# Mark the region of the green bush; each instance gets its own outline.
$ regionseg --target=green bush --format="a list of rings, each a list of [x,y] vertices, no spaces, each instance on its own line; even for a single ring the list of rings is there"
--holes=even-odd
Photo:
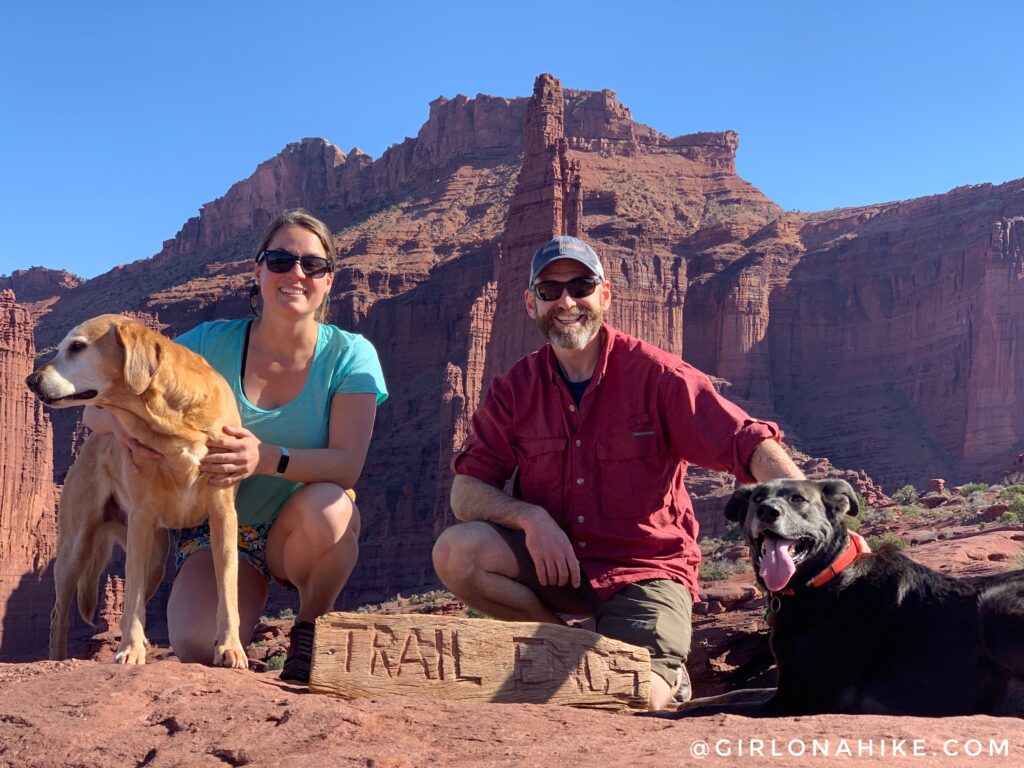
[[[845,521],[846,528],[851,531],[860,532],[862,527],[862,521],[860,517],[856,517],[846,516]]]
[[[266,662],[268,670],[280,670],[283,668],[285,659],[286,658],[284,654],[277,654],[268,658]]]
[[[915,504],[912,504],[901,507],[901,515],[909,517],[914,517],[922,515],[925,511],[925,508]]]
[[[1008,500],[1019,495],[1024,495],[1024,484],[1012,484],[1004,487],[1000,490],[999,497],[1002,500]]]
[[[902,487],[891,496],[892,500],[898,504],[903,505],[909,505],[916,504],[919,498],[914,487],[908,484]]]
[[[1024,493],[1013,497],[1009,500],[1008,511],[1018,516],[1018,518],[1024,519]]]
[[[910,543],[890,532],[883,533],[885,534],[868,537],[867,541],[872,550],[877,550],[886,545],[894,545],[901,550],[908,547]]]
[[[970,496],[976,492],[984,492],[989,490],[989,485],[984,483],[968,483],[960,487],[960,491],[963,496]]]
[[[1001,524],[1012,525],[1020,523],[1024,520],[1024,516],[1016,512],[1007,509],[998,519],[997,522]]]

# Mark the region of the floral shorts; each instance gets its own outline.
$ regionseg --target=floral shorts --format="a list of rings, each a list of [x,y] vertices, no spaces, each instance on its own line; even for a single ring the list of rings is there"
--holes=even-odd
[[[238,554],[240,559],[248,563],[268,579],[274,579],[266,564],[265,546],[273,521],[267,523],[238,525]],[[175,574],[179,571],[187,558],[198,551],[212,548],[210,529],[207,521],[197,526],[176,531]],[[291,584],[277,580],[283,585],[295,589]]]
[[[274,521],[264,523],[238,525],[238,550],[239,558],[247,562],[266,578],[274,580],[286,588],[297,591],[291,583],[273,576],[266,565],[265,545]],[[197,526],[176,531],[175,544],[175,575],[179,571],[187,558],[200,550],[212,548],[208,520]],[[356,497],[355,490],[346,489],[346,493],[354,502]]]

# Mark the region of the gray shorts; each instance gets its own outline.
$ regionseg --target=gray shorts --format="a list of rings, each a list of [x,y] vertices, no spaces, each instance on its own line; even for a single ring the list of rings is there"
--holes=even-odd
[[[531,589],[550,610],[558,614],[595,617],[597,633],[637,646],[647,648],[651,655],[652,670],[671,685],[675,684],[678,670],[688,657],[692,634],[692,595],[683,584],[667,579],[653,579],[629,584],[606,600],[601,599],[584,576],[578,589],[571,586],[541,586],[526,545],[524,532],[488,523],[500,534],[515,555],[519,571],[513,578]]]

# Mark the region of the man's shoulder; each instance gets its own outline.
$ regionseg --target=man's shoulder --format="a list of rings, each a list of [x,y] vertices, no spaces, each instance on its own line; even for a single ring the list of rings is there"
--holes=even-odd
[[[679,356],[641,339],[615,329],[612,341],[611,357],[618,362],[626,362],[629,366],[640,365],[649,365],[666,371],[685,370],[697,370],[687,363]]]

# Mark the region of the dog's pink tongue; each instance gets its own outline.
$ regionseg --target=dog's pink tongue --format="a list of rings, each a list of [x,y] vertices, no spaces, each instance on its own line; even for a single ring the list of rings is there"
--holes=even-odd
[[[790,551],[795,542],[793,540],[768,538],[760,562],[760,576],[767,588],[772,592],[781,591],[789,582],[796,570]]]

